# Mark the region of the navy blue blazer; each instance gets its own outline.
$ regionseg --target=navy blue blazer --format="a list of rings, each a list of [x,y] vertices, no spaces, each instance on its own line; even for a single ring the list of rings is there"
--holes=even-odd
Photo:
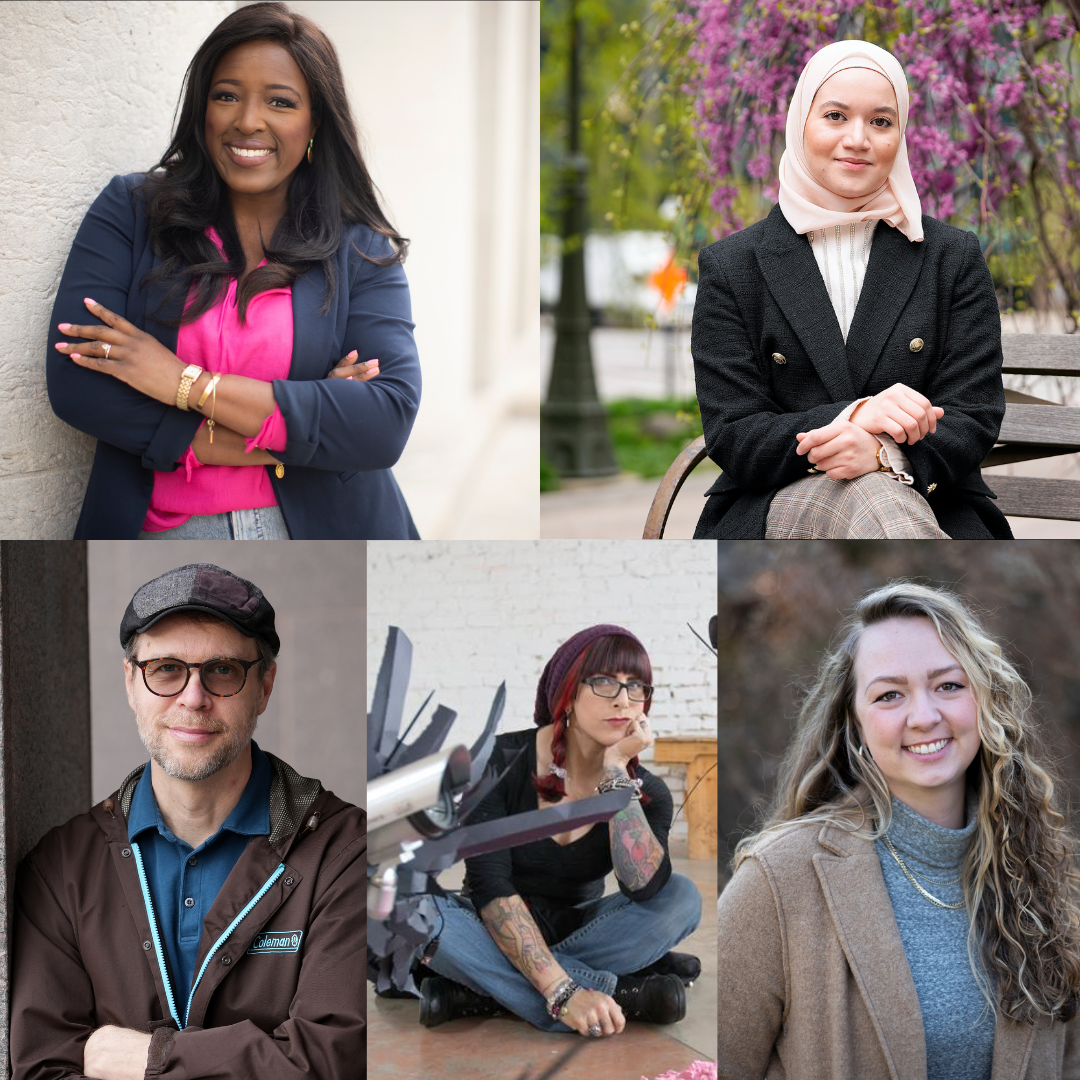
[[[325,299],[325,274],[317,267],[296,280],[292,288],[294,332],[289,378],[273,382],[273,392],[287,426],[287,448],[274,454],[285,466],[282,479],[266,467],[291,539],[418,539],[410,513],[390,471],[405,447],[419,405],[421,382],[406,276],[400,262],[382,268],[363,259],[356,249],[376,258],[392,252],[388,240],[362,225],[348,226],[334,260],[337,283],[328,314],[317,314]],[[80,367],[55,349],[61,321],[89,324],[95,320],[82,302],[88,295],[176,351],[179,331],[152,318],[167,291],[167,282],[140,288],[145,276],[161,262],[151,249],[145,204],[133,194],[145,174],[115,176],[90,207],[78,230],[58,289],[51,320],[46,359],[48,394],[55,413],[68,424],[99,439],[74,539],[137,539],[150,503],[154,471],[172,472],[203,420],[200,414],[156,401],[107,374]],[[353,347],[361,361],[378,357],[381,375],[367,383],[325,377]],[[179,303],[160,312],[165,319],[179,316]]]
[[[927,500],[941,528],[953,539],[1011,539],[1008,522],[993,503],[994,495],[981,476],[980,464],[996,441],[1005,409],[1000,322],[994,285],[975,234],[922,215],[924,241],[914,242],[883,221],[876,227],[864,281],[846,343],[810,246],[775,206],[764,220],[701,249],[691,346],[708,455],[724,470],[711,489],[695,533],[695,538],[764,538],[771,501],[776,492],[808,474],[809,462],[797,453],[796,433],[825,426],[850,402],[903,382],[946,410],[934,434],[903,448],[911,464],[915,490]]]

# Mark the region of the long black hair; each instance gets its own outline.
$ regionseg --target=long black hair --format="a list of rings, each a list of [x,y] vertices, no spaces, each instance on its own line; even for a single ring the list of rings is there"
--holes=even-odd
[[[138,189],[147,206],[152,249],[162,262],[141,285],[165,278],[174,280],[161,305],[163,309],[181,305],[192,285],[196,288],[192,304],[178,319],[159,319],[164,325],[177,326],[196,320],[216,303],[231,279],[242,276],[246,264],[225,183],[215,167],[205,142],[204,126],[211,76],[223,54],[252,39],[278,43],[291,54],[308,83],[313,119],[319,124],[312,164],[304,157],[290,179],[287,210],[265,247],[266,265],[250,272],[236,294],[241,324],[249,301],[263,290],[288,287],[314,266],[321,263],[328,287],[322,314],[329,310],[335,285],[334,258],[347,225],[359,222],[389,240],[394,250],[383,258],[362,257],[383,266],[404,260],[409,242],[395,231],[379,205],[377,192],[362,156],[336,50],[324,32],[313,21],[278,2],[261,2],[240,8],[224,19],[201,45],[187,68],[179,122],[169,147]],[[223,242],[226,262],[204,230],[212,224]]]

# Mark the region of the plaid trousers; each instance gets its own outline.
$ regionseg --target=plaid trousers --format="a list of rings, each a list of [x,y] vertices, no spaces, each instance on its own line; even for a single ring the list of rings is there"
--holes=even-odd
[[[911,488],[878,470],[850,480],[833,480],[823,474],[807,476],[780,490],[773,498],[767,518],[766,539],[950,539],[937,524],[934,513],[925,499]]]

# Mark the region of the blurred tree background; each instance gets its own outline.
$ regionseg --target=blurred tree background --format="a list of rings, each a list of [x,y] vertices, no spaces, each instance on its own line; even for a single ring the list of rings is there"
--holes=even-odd
[[[912,579],[928,585],[948,587],[978,606],[990,631],[1033,688],[1036,713],[1055,764],[1067,780],[1074,807],[1080,790],[1080,541],[1045,540],[1006,543],[893,541],[719,541],[719,823],[721,880],[726,881],[735,844],[758,825],[773,792],[777,769],[794,728],[802,689],[812,681],[821,657],[843,615],[868,591],[897,579]]]
[[[594,229],[633,229],[667,231],[670,223],[660,211],[666,197],[682,189],[678,179],[686,170],[687,155],[693,155],[695,173],[700,171],[706,159],[697,157],[696,137],[692,127],[693,103],[680,78],[688,69],[689,28],[672,22],[670,14],[654,8],[651,0],[577,0],[583,45],[582,148],[590,162],[590,213]],[[559,233],[558,168],[566,145],[568,18],[569,0],[544,0],[541,10],[541,233],[555,235]]]
[[[994,0],[868,0],[579,0],[585,28],[587,85],[582,132],[591,167],[593,228],[664,230],[693,280],[698,247],[764,217],[775,201],[787,105],[803,65],[820,47],[834,40],[863,38],[893,52],[905,67],[912,95],[908,135],[909,155],[925,213],[978,232],[1005,311],[1055,308],[1075,331],[1080,302],[1080,0]],[[555,232],[554,167],[565,138],[565,12],[568,0],[544,0],[542,20],[542,232]]]

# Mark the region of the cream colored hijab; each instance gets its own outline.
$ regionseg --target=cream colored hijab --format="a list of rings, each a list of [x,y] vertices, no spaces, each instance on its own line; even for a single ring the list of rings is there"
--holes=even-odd
[[[779,165],[779,205],[786,219],[797,233],[804,234],[824,228],[872,219],[883,219],[914,241],[922,241],[921,202],[909,167],[906,140],[909,100],[905,74],[900,64],[889,52],[865,41],[846,40],[826,45],[813,56],[802,71],[789,106],[786,124],[786,147]],[[804,127],[816,93],[828,77],[852,66],[876,70],[890,80],[896,96],[900,134],[900,143],[892,169],[884,184],[869,196],[856,199],[844,198],[831,192],[815,179],[807,167],[803,144]]]

